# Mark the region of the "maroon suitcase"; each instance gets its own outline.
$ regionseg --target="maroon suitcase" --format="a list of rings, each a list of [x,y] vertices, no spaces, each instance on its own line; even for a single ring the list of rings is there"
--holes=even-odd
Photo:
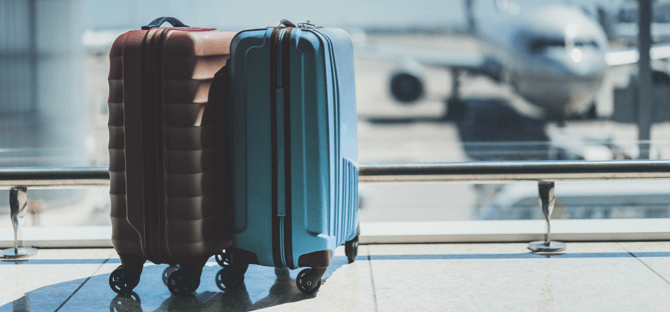
[[[110,51],[109,94],[109,133],[111,218],[112,222],[112,242],[121,260],[121,266],[110,275],[110,285],[116,293],[128,293],[137,285],[145,261],[181,266],[167,278],[167,286],[174,295],[186,295],[198,288],[203,267],[210,257],[231,245],[233,215],[230,175],[230,152],[225,148],[228,138],[224,136],[224,110],[230,41],[236,33],[219,31],[209,28],[191,28],[172,18],[159,18],[140,30],[126,32],[117,38]],[[176,27],[158,27],[165,21]]]

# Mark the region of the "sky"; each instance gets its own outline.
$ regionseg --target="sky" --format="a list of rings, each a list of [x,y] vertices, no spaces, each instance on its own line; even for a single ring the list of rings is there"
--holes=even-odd
[[[376,26],[389,27],[405,27],[409,26],[432,27],[462,27],[466,24],[463,0],[340,0],[336,1],[296,0],[273,1],[268,0],[227,1],[207,0],[83,0],[84,29],[107,29],[112,28],[133,29],[146,24],[157,17],[164,16],[176,17],[189,26],[214,27],[224,30],[237,30],[264,27],[271,21],[284,17],[294,22],[303,22],[309,19],[315,24],[347,28]],[[564,0],[565,3],[592,8],[597,4],[616,9],[624,0]],[[509,0],[524,5],[541,3],[541,0]],[[476,5],[493,5],[495,0],[474,0]],[[484,21],[486,16],[478,16]],[[548,2],[557,2],[553,0],[544,0]]]

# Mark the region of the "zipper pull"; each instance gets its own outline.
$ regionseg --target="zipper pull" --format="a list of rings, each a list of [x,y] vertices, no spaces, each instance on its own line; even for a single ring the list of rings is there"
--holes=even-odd
[[[298,28],[316,28],[316,26],[314,24],[310,23],[310,20],[308,20],[304,23],[299,23],[297,24]]]

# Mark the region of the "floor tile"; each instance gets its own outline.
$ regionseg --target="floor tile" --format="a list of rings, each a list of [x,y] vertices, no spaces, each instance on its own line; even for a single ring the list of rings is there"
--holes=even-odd
[[[22,260],[14,261],[0,258],[0,275],[2,279],[0,286],[0,311],[54,311],[90,276],[100,268],[102,264],[112,253],[114,249],[42,249],[34,256]]]
[[[370,247],[370,257],[379,311],[511,311],[601,311],[662,310],[670,306],[670,299],[667,295],[670,290],[670,286],[615,243],[593,244],[575,244],[569,246],[569,251],[561,255],[551,256],[542,256],[522,251],[526,244],[383,245]],[[507,253],[501,251],[507,248]]]
[[[634,256],[651,270],[670,283],[670,242],[623,242],[619,244]]]

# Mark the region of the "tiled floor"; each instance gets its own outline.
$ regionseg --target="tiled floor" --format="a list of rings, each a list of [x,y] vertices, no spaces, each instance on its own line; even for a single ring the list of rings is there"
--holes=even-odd
[[[670,311],[670,242],[635,243],[570,243],[565,254],[551,256],[531,254],[526,249],[526,244],[464,244],[362,245],[356,262],[348,265],[342,250],[338,251],[319,292],[314,295],[304,295],[297,290],[294,280],[300,270],[292,271],[253,266],[247,271],[244,287],[230,291],[222,291],[216,286],[215,277],[220,268],[212,259],[205,268],[199,289],[190,297],[180,298],[172,297],[162,281],[162,274],[167,265],[147,265],[133,296],[118,296],[110,290],[108,282],[109,275],[120,263],[113,249],[42,249],[36,256],[24,261],[0,260],[0,311],[243,311],[258,310],[289,311]]]

